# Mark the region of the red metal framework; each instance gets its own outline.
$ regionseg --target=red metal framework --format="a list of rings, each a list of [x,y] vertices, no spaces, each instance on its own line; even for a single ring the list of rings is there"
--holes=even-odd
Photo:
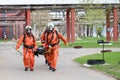
[[[84,4],[78,5],[80,4],[53,4],[49,5],[46,4],[42,5],[0,5],[0,22],[1,20],[0,24],[1,28],[3,25],[9,26],[13,26],[14,29],[12,30],[15,30],[13,34],[13,36],[17,36],[16,38],[20,37],[18,36],[20,35],[15,33],[22,32],[17,30],[19,26],[22,27],[22,28],[19,29],[22,30],[24,25],[31,25],[30,16],[31,11],[34,10],[59,10],[57,9],[62,10],[66,10],[67,8],[66,15],[66,22],[67,34],[67,38],[68,42],[70,41],[74,42],[75,40],[75,20],[74,9],[84,9]],[[113,35],[113,40],[116,41],[118,40],[118,20],[117,15],[118,17],[117,9],[120,8],[119,4],[110,4],[112,7],[113,5],[113,16],[114,14],[113,18],[114,22],[113,23],[114,30]],[[106,28],[107,34],[106,32],[107,38],[106,38],[109,42],[110,40],[110,35],[109,28],[110,24],[109,13],[108,11],[106,14],[107,17],[106,18],[107,30]],[[97,6],[97,4],[93,4],[93,8],[96,9],[100,9],[98,8],[102,9],[100,8],[107,9],[109,6],[109,3],[108,5],[106,4],[102,4],[102,6],[100,7]],[[3,16],[2,10],[5,10],[5,15]],[[85,4],[85,6],[89,5],[90,4]],[[115,5],[116,7],[115,9],[114,7]]]

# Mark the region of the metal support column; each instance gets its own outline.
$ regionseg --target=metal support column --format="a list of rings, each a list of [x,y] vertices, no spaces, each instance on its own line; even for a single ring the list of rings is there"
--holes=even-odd
[[[30,16],[30,9],[27,9],[26,12],[26,16],[25,14],[26,18],[26,25],[31,25]]]
[[[18,34],[19,34],[18,30],[19,30],[18,26],[19,28],[18,23],[20,22],[16,21],[15,28],[16,33],[15,31],[16,37],[17,40],[19,38]]]
[[[13,40],[16,39],[15,34],[15,24],[13,24],[13,31],[12,29],[13,33]]]
[[[71,10],[71,41],[74,42],[75,40],[75,12],[73,7]]]
[[[113,40],[114,42],[118,41],[118,16],[117,7],[114,7],[113,10]]]
[[[67,37],[67,41],[70,42],[70,15],[69,17],[70,13],[70,9],[67,9],[66,14],[66,27]]]
[[[5,34],[6,36],[6,23],[5,16],[6,18],[6,13],[4,9],[2,9],[2,16],[4,21],[3,28],[3,39]]]
[[[106,41],[110,41],[111,40],[110,31],[110,10],[106,10]]]

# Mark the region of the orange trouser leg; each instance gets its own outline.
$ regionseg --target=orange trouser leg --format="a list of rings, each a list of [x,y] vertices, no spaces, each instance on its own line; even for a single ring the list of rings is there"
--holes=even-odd
[[[23,60],[24,64],[24,67],[30,67],[30,69],[33,69],[34,67],[34,55],[31,50],[28,50],[27,53],[25,49],[24,51],[24,56]]]
[[[45,59],[48,60],[48,54],[44,54]]]
[[[50,57],[51,53],[49,53],[48,56],[48,62],[50,66],[51,64],[51,58]]]
[[[56,49],[52,51],[54,53],[51,53],[50,58],[51,66],[52,68],[56,68],[56,66],[58,59],[58,49]]]
[[[26,48],[23,48],[23,57],[24,67],[29,67],[29,61],[28,52]]]
[[[34,69],[34,53],[30,53],[29,57],[30,59],[30,69]]]
[[[50,53],[46,53],[44,56],[47,61],[48,61],[48,62],[50,66]]]
[[[29,67],[29,59],[24,57],[23,59],[24,65],[24,67]]]
[[[44,58],[48,61],[48,54],[44,54]]]

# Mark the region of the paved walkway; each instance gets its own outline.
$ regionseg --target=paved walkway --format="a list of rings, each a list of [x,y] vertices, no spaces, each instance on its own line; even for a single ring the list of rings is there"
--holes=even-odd
[[[74,58],[81,56],[97,53],[99,53],[101,49],[100,48],[92,49],[94,48],[90,49],[84,48],[80,49],[68,48],[60,48],[59,57],[59,59],[57,65],[57,70],[58,71],[54,72],[48,70],[48,66],[44,63],[44,58],[43,56],[37,57],[35,59],[35,70],[33,72],[29,71],[25,72],[24,70],[22,56],[19,55],[13,47],[15,47],[15,43],[11,42],[6,42],[8,43],[0,43],[0,80],[117,80],[111,77],[87,68],[83,67],[79,64],[73,61]],[[115,48],[113,48],[112,51],[119,51],[119,49]],[[20,50],[22,50],[21,48]]]

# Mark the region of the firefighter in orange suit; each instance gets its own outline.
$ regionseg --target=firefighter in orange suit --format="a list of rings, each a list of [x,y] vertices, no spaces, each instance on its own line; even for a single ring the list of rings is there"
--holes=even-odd
[[[54,27],[54,24],[50,23],[48,24],[47,24],[45,32],[44,30],[43,32],[40,39],[42,43],[42,46],[46,47],[47,52],[44,54],[44,56],[46,60],[46,62],[45,60],[46,64],[50,65],[49,66],[49,70],[56,71],[56,66],[58,59],[58,53],[60,45],[59,46],[60,39],[64,42],[65,46],[67,44],[67,40],[63,37],[61,33],[57,31]]]
[[[36,51],[37,45],[36,44],[36,40],[34,36],[31,31],[32,29],[32,27],[28,25],[28,26],[25,27],[25,32],[20,38],[17,43],[16,48],[17,51],[22,43],[23,43],[23,59],[25,70],[26,71],[27,71],[29,67],[31,72],[32,71],[34,70],[34,51]]]

